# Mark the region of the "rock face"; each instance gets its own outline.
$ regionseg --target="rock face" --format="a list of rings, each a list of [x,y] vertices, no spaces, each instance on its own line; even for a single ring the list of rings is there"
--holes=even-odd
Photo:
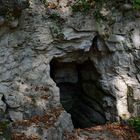
[[[4,1],[0,1],[1,8],[4,12],[1,12],[0,25],[0,110],[0,119],[7,124],[5,130],[11,128],[11,136],[2,133],[0,139],[6,138],[6,140],[11,139],[32,139],[34,138],[44,140],[61,140],[65,139],[65,132],[72,132],[73,126],[69,113],[71,114],[75,127],[84,127],[122,119],[126,119],[132,116],[140,116],[140,29],[140,21],[139,17],[135,17],[135,13],[128,10],[124,13],[126,17],[123,17],[121,11],[116,9],[115,15],[107,15],[113,19],[101,20],[98,24],[96,18],[91,15],[84,16],[80,12],[73,15],[65,8],[67,0],[64,5],[63,0],[58,5],[59,9],[47,9],[40,0],[35,0],[30,2],[30,7],[22,11],[21,16],[12,18],[14,22],[18,19],[18,23],[14,28],[10,28],[9,24],[4,24],[5,16],[5,9]],[[53,14],[59,10],[59,16]],[[66,111],[63,110],[62,106],[64,107]],[[78,122],[77,118],[80,118]]]
[[[12,11],[17,10],[22,10],[28,7],[29,5],[29,0],[5,0],[7,1],[3,0],[0,0],[0,15],[5,15],[8,11],[10,9],[14,10]]]
[[[3,25],[7,25],[12,29],[16,28],[17,26],[18,28],[19,21],[20,20],[18,20],[21,15],[22,10],[27,9],[25,8],[29,7],[29,0],[5,0],[7,1],[3,0],[0,0],[0,28]]]

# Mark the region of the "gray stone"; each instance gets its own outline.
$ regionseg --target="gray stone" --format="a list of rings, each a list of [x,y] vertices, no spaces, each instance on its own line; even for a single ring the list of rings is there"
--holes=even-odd
[[[4,17],[0,16],[0,26],[2,26],[3,25],[5,21]]]
[[[59,132],[55,127],[51,127],[47,130],[48,131],[44,133],[46,133],[45,139],[50,140],[62,140],[63,139],[62,136],[62,132]]]
[[[3,94],[7,94],[9,92],[9,88],[8,85],[4,84],[1,83],[0,86],[0,93]]]
[[[122,9],[122,10],[127,11],[134,9],[132,8],[134,7],[130,4],[123,4]]]
[[[116,35],[112,34],[112,36],[111,34],[108,40],[110,42],[121,43],[122,41],[122,44],[125,40],[125,37],[120,35]]]
[[[12,94],[6,94],[8,95],[5,94],[4,98],[5,96],[5,101],[7,105],[11,108],[17,108],[21,106],[25,101],[23,94],[19,93],[14,92],[16,93]]]
[[[97,24],[96,20],[92,19],[93,18],[87,19],[89,17],[86,17],[80,13],[78,13],[76,14],[72,17],[71,16],[68,20],[68,25],[74,29],[78,31],[84,32],[85,31],[89,31],[89,32],[93,31],[94,32],[98,30],[97,28]],[[81,21],[83,22],[80,22]]]
[[[12,29],[17,28],[19,23],[18,19],[16,19],[14,20],[9,22],[9,27]]]
[[[72,132],[74,128],[73,129],[73,125],[71,119],[71,115],[66,112],[65,112],[61,113],[61,115],[59,117],[57,122],[56,123],[56,124],[59,123],[59,127],[63,130],[68,132]],[[55,125],[55,124],[54,123],[54,125]]]
[[[66,108],[70,113],[75,115],[75,117],[84,127],[94,125],[98,123],[105,123],[106,121],[117,121],[113,118],[118,118],[127,119],[131,116],[139,116],[139,109],[138,105],[140,101],[140,86],[139,73],[140,67],[139,63],[140,59],[140,35],[140,22],[138,17],[135,12],[128,11],[131,9],[130,5],[124,5],[127,11],[123,13],[119,10],[115,9],[115,5],[110,9],[107,2],[105,7],[109,14],[104,13],[105,20],[101,18],[101,21],[97,23],[93,15],[92,17],[92,12],[86,15],[81,14],[80,12],[70,15],[69,7],[67,7],[67,1],[62,0],[58,3],[54,0],[48,2],[53,2],[59,5],[57,8],[52,10],[56,12],[60,10],[59,14],[61,18],[55,19],[48,18],[46,11],[46,7],[38,0],[30,1],[30,9],[22,10],[28,6],[28,1],[24,0],[7,0],[9,1],[0,0],[0,15],[4,15],[0,19],[0,89],[0,109],[3,111],[7,111],[13,121],[32,118],[36,115],[43,115],[53,109],[65,104]],[[47,139],[50,140],[63,140],[63,134],[65,130],[71,132],[73,129],[72,121],[69,114],[64,111],[56,120],[53,125],[46,129],[44,125],[39,123],[40,127],[38,129],[36,125],[25,127],[20,126],[14,129],[15,132],[27,132],[28,137],[33,133],[43,140]],[[11,27],[15,30],[9,30],[8,24],[4,24],[5,15],[7,12],[6,6],[7,6],[14,10],[13,18],[21,20],[19,21],[14,19]],[[65,67],[64,65],[58,66],[61,69],[54,68],[56,79],[56,81],[51,74],[52,67],[50,63],[53,58],[58,61],[71,66]],[[56,34],[52,33],[52,26],[55,25],[59,30]],[[131,103],[134,111],[130,111],[130,105]],[[97,41],[91,42],[97,36]],[[69,86],[65,86],[61,83],[67,83]],[[87,61],[92,61],[88,66]],[[81,95],[82,90],[84,90],[84,95]],[[58,24],[57,20],[62,22]],[[20,13],[15,16],[16,12]],[[124,13],[125,17],[121,18]],[[128,90],[130,94],[128,97]],[[19,10],[16,9],[18,6]]]
[[[132,39],[134,47],[138,49],[140,48],[140,41],[139,43],[140,35],[140,30],[136,29],[135,29],[132,35]]]
[[[14,111],[9,111],[10,119],[15,122],[16,121],[22,121],[23,119],[23,113]]]

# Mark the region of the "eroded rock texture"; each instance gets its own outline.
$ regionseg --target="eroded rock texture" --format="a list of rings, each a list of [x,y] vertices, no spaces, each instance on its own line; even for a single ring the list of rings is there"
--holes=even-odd
[[[35,138],[40,140],[61,140],[65,139],[65,132],[72,132],[73,126],[70,116],[61,106],[60,101],[66,110],[72,114],[73,120],[77,121],[78,114],[85,120],[81,127],[89,126],[93,124],[104,123],[109,120],[112,121],[122,119],[126,119],[132,116],[140,116],[140,40],[140,20],[138,15],[132,11],[128,10],[122,13],[120,10],[111,11],[107,13],[108,20],[102,20],[97,25],[96,18],[89,14],[86,16],[79,13],[72,15],[68,7],[66,7],[68,1],[61,0],[58,9],[48,10],[40,0],[33,0],[27,9],[22,11],[21,16],[13,18],[4,25],[3,18],[5,21],[5,15],[0,18],[0,85],[0,118],[2,123],[6,124],[0,136],[0,139],[11,139],[11,134],[13,139],[30,139]],[[60,14],[55,20],[53,16],[55,11]],[[51,68],[54,72],[53,80],[50,75]],[[78,128],[80,122],[74,122]],[[52,61],[56,61],[56,64],[51,64]],[[52,68],[53,66],[58,68]],[[71,99],[73,96],[74,100]]]

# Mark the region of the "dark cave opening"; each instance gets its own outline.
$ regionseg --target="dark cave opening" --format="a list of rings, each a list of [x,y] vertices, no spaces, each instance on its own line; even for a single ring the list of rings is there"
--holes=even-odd
[[[113,98],[108,94],[103,91],[100,86],[99,81],[100,75],[97,71],[93,64],[90,60],[86,60],[86,61],[82,63],[75,62],[63,62],[56,59],[53,59],[50,64],[51,72],[51,76],[53,80],[57,83],[57,85],[60,89],[60,101],[63,107],[67,112],[71,114],[71,117],[75,128],[83,128],[104,124],[108,121],[114,122],[116,119],[115,103],[115,99]],[[112,104],[109,107],[107,100],[104,99],[109,99]]]

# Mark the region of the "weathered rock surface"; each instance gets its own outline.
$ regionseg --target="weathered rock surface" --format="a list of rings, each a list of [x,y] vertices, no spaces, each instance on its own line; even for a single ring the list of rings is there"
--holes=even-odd
[[[6,8],[4,1],[0,1],[0,15],[3,15],[0,19],[0,104],[0,108],[3,112],[0,116],[1,120],[8,120],[14,124],[9,126],[12,130],[12,136],[13,140],[17,138],[19,139],[24,138],[35,138],[43,140],[63,140],[65,132],[72,132],[73,126],[70,116],[67,112],[63,110],[59,100],[61,99],[63,107],[73,115],[80,120],[84,119],[86,124],[84,126],[99,123],[104,123],[107,121],[112,121],[122,119],[126,119],[132,116],[140,116],[140,40],[140,17],[134,18],[135,13],[126,10],[126,17],[122,18],[120,10],[116,10],[114,15],[110,15],[113,19],[107,21],[101,20],[101,22],[97,24],[96,19],[90,15],[85,16],[79,13],[72,16],[68,15],[71,13],[65,13],[65,5],[67,5],[60,2],[61,8],[60,16],[55,19],[52,18],[43,4],[39,0],[35,0],[30,2],[30,7],[27,9],[22,11],[20,18],[15,17],[12,21],[18,20],[13,29],[4,24]],[[55,72],[51,71],[53,69],[51,64],[52,60],[57,60],[59,65]],[[10,1],[13,9],[15,6],[14,1]],[[76,89],[80,96],[75,97],[75,93]],[[77,81],[81,83],[80,87],[77,88]],[[60,108],[56,111],[50,112],[54,109]],[[51,77],[50,73],[52,73],[56,76]],[[91,62],[88,66],[87,61]],[[81,96],[80,90],[83,90]],[[81,74],[80,79],[79,78],[79,73]],[[88,118],[92,118],[90,122]],[[5,138],[5,134],[3,134],[3,138]],[[23,9],[24,9],[25,7],[23,3]],[[66,64],[61,66],[64,62]],[[93,68],[90,67],[92,64]],[[85,114],[83,115],[82,110]]]

